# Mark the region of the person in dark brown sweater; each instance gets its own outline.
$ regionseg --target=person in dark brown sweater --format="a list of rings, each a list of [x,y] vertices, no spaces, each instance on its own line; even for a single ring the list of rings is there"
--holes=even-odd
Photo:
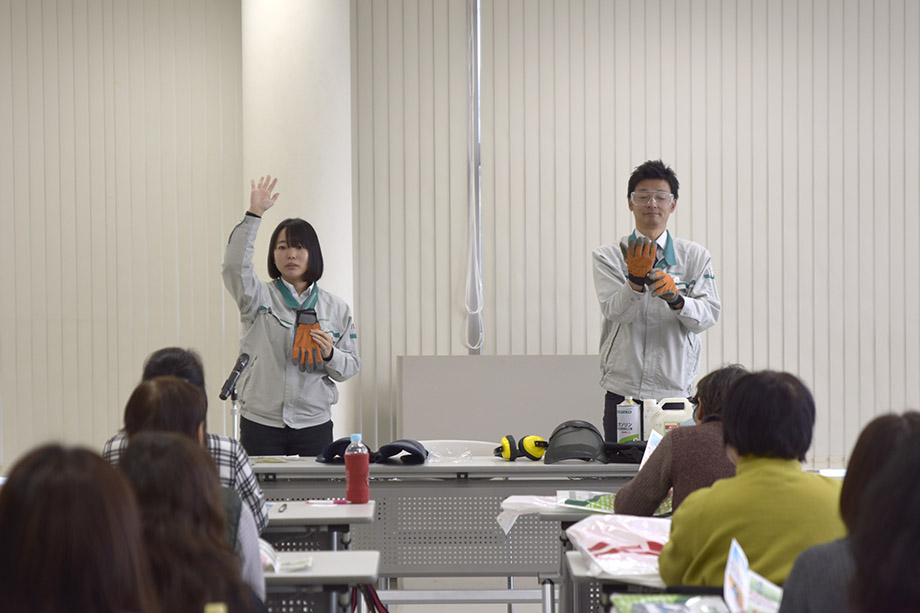
[[[710,486],[715,480],[735,476],[735,466],[728,458],[724,449],[721,415],[723,403],[733,382],[748,372],[743,366],[733,364],[714,371],[699,381],[695,400],[697,407],[696,426],[676,428],[667,432],[638,474],[618,491],[614,500],[615,513],[650,517],[673,489],[672,509],[675,511],[686,496],[697,489]]]

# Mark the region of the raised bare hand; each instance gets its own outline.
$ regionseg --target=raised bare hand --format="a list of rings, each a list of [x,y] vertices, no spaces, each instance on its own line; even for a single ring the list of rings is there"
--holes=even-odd
[[[273,206],[280,194],[276,193],[272,194],[277,182],[277,178],[273,179],[269,174],[260,178],[257,186],[255,180],[251,180],[252,189],[250,199],[250,212],[261,217],[263,213]]]

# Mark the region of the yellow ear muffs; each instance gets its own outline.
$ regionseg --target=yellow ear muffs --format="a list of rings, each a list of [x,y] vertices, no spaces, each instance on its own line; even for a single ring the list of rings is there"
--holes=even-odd
[[[508,460],[514,461],[520,454],[514,437],[510,435],[506,435],[501,440],[500,446],[495,448],[494,455]]]
[[[533,435],[528,435],[521,439],[519,443],[519,455],[526,457],[533,461],[540,460],[543,456],[549,443],[539,436]]]

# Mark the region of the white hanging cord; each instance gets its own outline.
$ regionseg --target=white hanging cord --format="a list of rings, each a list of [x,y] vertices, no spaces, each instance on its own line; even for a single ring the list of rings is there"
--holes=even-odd
[[[463,344],[470,350],[481,352],[484,338],[482,322],[483,297],[482,292],[480,235],[479,159],[478,70],[479,53],[478,48],[478,0],[467,0],[468,62],[468,252],[465,304],[467,315],[467,334]]]

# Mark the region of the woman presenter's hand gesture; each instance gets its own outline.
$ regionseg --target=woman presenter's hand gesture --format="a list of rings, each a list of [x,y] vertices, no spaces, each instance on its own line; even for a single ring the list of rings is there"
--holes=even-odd
[[[264,177],[260,177],[258,184],[253,180],[251,180],[252,189],[251,194],[249,212],[260,217],[270,208],[274,205],[280,194],[276,193],[272,194],[277,182],[277,178],[273,179],[269,174]]]

